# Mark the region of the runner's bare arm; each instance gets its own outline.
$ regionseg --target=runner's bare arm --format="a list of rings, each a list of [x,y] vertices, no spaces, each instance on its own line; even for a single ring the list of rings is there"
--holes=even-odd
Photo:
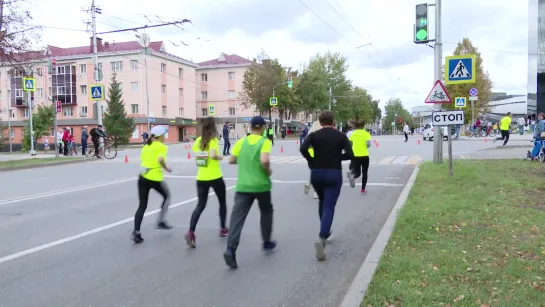
[[[210,152],[210,156],[212,159],[220,161],[224,159],[223,155],[218,155],[216,150],[215,149],[211,149]]]
[[[260,161],[262,166],[268,173],[270,176],[272,173],[272,171],[270,167],[270,162],[269,153],[265,152],[262,152],[260,155]]]

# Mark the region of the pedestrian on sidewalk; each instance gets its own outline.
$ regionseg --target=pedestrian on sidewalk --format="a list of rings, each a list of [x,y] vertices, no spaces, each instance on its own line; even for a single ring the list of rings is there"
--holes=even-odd
[[[524,128],[526,124],[526,121],[524,117],[522,116],[517,120],[518,130],[519,128],[519,133],[521,136],[524,135]]]
[[[251,121],[251,125],[252,133],[248,136],[237,141],[232,150],[232,154],[229,160],[230,164],[238,164],[238,175],[235,190],[235,203],[231,214],[230,223],[230,229],[227,242],[227,248],[223,255],[226,264],[232,268],[237,268],[236,253],[240,240],[241,233],[247,216],[252,206],[253,202],[257,199],[261,215],[260,223],[261,225],[261,233],[263,242],[262,247],[265,252],[273,251],[276,247],[276,242],[271,240],[273,223],[273,207],[271,199],[271,191],[272,185],[270,177],[272,173],[269,157],[273,143],[262,135],[267,127],[265,120],[260,116],[254,116]]]
[[[503,117],[500,121],[499,125],[501,134],[501,137],[495,138],[494,143],[499,140],[504,140],[503,145],[504,146],[508,143],[510,131],[509,131],[511,124],[512,121],[511,116],[511,112],[508,112],[505,117]]]
[[[311,183],[318,195],[319,201],[319,215],[321,223],[318,239],[315,243],[316,253],[316,258],[320,261],[325,260],[326,256],[325,251],[326,241],[331,235],[331,226],[333,221],[336,204],[342,187],[342,160],[350,160],[354,157],[351,145],[345,134],[339,131],[334,129],[334,117],[332,111],[322,111],[319,116],[319,121],[322,129],[308,135],[305,141],[300,148],[301,153],[308,162],[311,172]],[[312,147],[314,151],[314,157],[307,151]]]
[[[211,187],[218,198],[219,206],[220,228],[219,233],[220,237],[225,237],[229,234],[226,225],[227,206],[226,203],[226,187],[222,175],[220,165],[220,161],[224,158],[219,153],[219,142],[217,136],[214,117],[208,117],[201,120],[202,130],[202,136],[196,139],[192,149],[195,155],[196,163],[198,169],[197,173],[196,182],[198,201],[197,205],[193,212],[191,217],[189,230],[185,236],[188,247],[196,247],[196,239],[195,232],[198,221],[207,204],[208,196]]]
[[[173,171],[166,165],[166,156],[169,148],[164,144],[164,136],[169,130],[164,126],[154,126],[150,132],[151,134],[146,143],[143,147],[141,153],[141,171],[138,180],[138,184],[139,206],[135,214],[134,223],[134,229],[130,238],[136,243],[142,243],[144,240],[141,235],[140,229],[145,212],[147,208],[150,190],[153,189],[159,193],[163,198],[163,200],[156,228],[161,229],[171,229],[172,227],[166,223],[165,219],[166,213],[170,204],[170,193],[168,187],[164,181],[163,169],[169,173]]]
[[[310,131],[309,129],[309,133],[315,132],[322,128],[322,127],[319,122],[320,121],[315,121],[312,125]],[[312,188],[310,180],[310,177],[309,179],[309,183],[305,184],[304,189],[304,193],[307,194],[308,194],[311,188]],[[314,158],[314,150],[311,146],[308,150],[309,153],[312,158]],[[314,189],[312,189],[313,191],[313,199],[318,199],[318,195]]]
[[[371,134],[364,129],[366,123],[362,120],[357,120],[350,123],[354,129],[349,137],[349,141],[351,142],[354,155],[354,159],[351,161],[347,175],[351,186],[353,189],[355,186],[355,179],[362,177],[361,195],[366,195],[366,185],[368,177],[368,170],[370,161],[369,156],[369,149],[371,146]]]
[[[410,133],[409,127],[407,122],[404,122],[403,131],[405,139],[405,142],[408,142],[408,137],[409,131]]]
[[[89,134],[87,128],[88,130],[88,126],[87,125],[83,127],[82,132],[81,138],[82,150],[82,156],[85,155],[87,149],[87,145]]]
[[[226,122],[223,127],[222,131],[223,141],[224,139],[223,155],[225,156],[229,155],[230,148],[231,146],[229,138],[229,122]]]

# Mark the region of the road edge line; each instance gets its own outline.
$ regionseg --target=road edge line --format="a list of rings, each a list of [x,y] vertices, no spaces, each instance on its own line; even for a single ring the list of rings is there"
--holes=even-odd
[[[338,307],[359,307],[364,297],[368,287],[371,282],[383,252],[386,247],[393,232],[400,209],[403,207],[415,182],[419,169],[418,164],[413,171],[399,197],[373,244],[350,286],[344,297],[342,302]]]

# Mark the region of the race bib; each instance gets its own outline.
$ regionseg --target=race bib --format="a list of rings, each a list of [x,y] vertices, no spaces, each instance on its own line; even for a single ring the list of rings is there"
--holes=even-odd
[[[208,159],[209,155],[208,152],[197,152],[195,155],[196,159],[196,163],[197,167],[207,167],[208,165]]]

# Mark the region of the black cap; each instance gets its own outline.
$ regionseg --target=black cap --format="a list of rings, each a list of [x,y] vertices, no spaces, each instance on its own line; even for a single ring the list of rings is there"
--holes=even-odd
[[[266,125],[266,122],[264,118],[260,116],[254,116],[251,121],[251,127],[252,127],[256,128],[261,127]]]

